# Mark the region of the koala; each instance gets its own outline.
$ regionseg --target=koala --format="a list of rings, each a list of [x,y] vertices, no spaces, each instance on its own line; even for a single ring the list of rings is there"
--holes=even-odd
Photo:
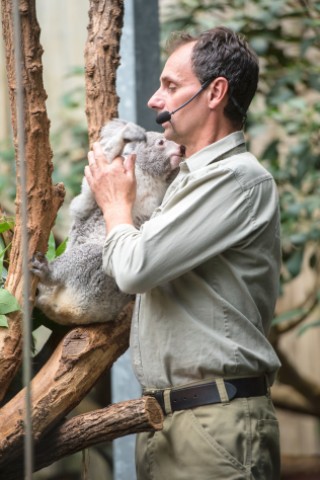
[[[31,261],[31,271],[40,279],[35,304],[51,320],[64,325],[78,325],[115,320],[120,312],[133,297],[120,291],[114,280],[103,271],[102,252],[107,233],[102,213],[96,202],[85,177],[82,182],[81,193],[71,201],[70,208],[72,221],[66,251],[50,263],[43,254],[37,252]],[[138,228],[146,221],[161,202],[168,186],[178,173],[180,162],[184,154],[184,148],[169,140],[159,133],[146,131],[137,125],[115,118],[102,128],[100,141],[107,159],[110,163],[116,156],[136,153],[136,163],[135,170],[137,185],[136,199],[133,208],[133,224]]]

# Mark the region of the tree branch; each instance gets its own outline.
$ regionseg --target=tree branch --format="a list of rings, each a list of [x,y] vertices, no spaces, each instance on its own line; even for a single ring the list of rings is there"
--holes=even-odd
[[[277,352],[282,365],[279,374],[279,381],[284,384],[292,386],[295,390],[308,400],[317,412],[320,407],[320,385],[314,382],[301,374],[300,373],[296,366],[292,364],[284,353],[278,347]]]
[[[303,395],[295,390],[295,388],[288,385],[279,384],[275,384],[271,389],[271,394],[274,405],[278,408],[295,413],[309,415],[315,417],[320,418],[320,403],[316,404],[312,402],[307,398]]]
[[[125,435],[130,434],[153,430],[159,430],[162,428],[163,418],[162,412],[160,407],[154,398],[148,397],[143,398],[120,403],[93,412],[87,413],[74,417],[55,429],[38,442],[35,449],[36,453],[35,467],[35,471],[45,467],[51,464],[57,460],[99,443],[106,442]],[[15,480],[23,477],[23,462],[21,457],[13,462],[3,466],[0,471],[1,478],[8,480]]]
[[[116,322],[76,328],[70,331],[59,344],[51,356],[49,360],[34,378],[32,382],[33,424],[33,434],[36,442],[62,418],[74,408],[89,391],[104,371],[111,367],[113,363],[128,347],[132,305],[130,304],[122,313]],[[22,448],[24,436],[23,417],[24,413],[25,391],[22,390],[0,410],[0,465],[16,456]]]

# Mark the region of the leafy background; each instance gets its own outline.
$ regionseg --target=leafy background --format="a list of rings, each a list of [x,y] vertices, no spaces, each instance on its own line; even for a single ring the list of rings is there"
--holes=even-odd
[[[319,252],[320,224],[320,45],[320,1],[298,0],[285,1],[255,0],[159,0],[161,19],[161,36],[162,46],[170,31],[185,29],[192,33],[223,23],[244,34],[260,57],[261,75],[258,93],[251,107],[246,126],[246,133],[250,148],[273,174],[277,182],[280,198],[283,255],[282,288],[298,277],[302,269],[304,254],[310,244],[316,244]],[[67,190],[66,207],[60,211],[55,233],[58,244],[66,237],[66,209],[69,201],[79,190],[88,148],[86,125],[79,113],[84,111],[84,91],[80,86],[66,91],[61,100],[63,114],[59,125],[53,128],[51,141],[54,154],[54,181],[64,181]],[[15,179],[13,150],[9,139],[0,146],[0,200],[9,213],[14,213]],[[293,318],[307,315],[308,311],[303,308],[289,311],[275,319],[275,324],[284,323]],[[0,240],[0,266],[1,276],[5,277],[7,264],[4,244]],[[83,77],[83,68],[76,68],[69,71],[70,77]],[[319,271],[319,256],[310,256],[310,265]],[[320,323],[317,317],[311,327],[318,327]],[[55,251],[53,243],[49,249]],[[316,301],[319,307],[319,293]]]
[[[320,236],[320,2],[304,0],[278,0],[274,3],[267,0],[248,1],[244,0],[211,1],[207,0],[179,0],[165,2],[162,11],[162,42],[173,30],[185,30],[195,33],[222,23],[245,35],[247,39],[259,56],[261,72],[258,92],[249,112],[246,130],[251,149],[272,173],[277,183],[280,197],[283,257],[282,284],[290,281],[300,273],[305,249],[309,242],[319,242]],[[317,263],[315,258],[310,260]]]

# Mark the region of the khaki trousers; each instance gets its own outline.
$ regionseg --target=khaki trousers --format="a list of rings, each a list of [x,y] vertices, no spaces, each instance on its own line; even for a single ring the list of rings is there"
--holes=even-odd
[[[155,433],[146,432],[138,435],[136,450],[137,480],[279,480],[280,476],[279,430],[274,408],[270,397],[257,397],[235,399],[230,402],[198,407],[193,409],[176,412],[165,417],[163,430]]]

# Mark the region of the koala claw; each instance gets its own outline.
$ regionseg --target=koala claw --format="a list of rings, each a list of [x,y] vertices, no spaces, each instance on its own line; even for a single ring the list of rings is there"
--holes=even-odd
[[[49,269],[48,261],[46,257],[43,253],[39,252],[36,252],[33,256],[31,260],[31,267],[30,269],[32,273],[33,273],[40,278],[43,279],[48,275]]]

